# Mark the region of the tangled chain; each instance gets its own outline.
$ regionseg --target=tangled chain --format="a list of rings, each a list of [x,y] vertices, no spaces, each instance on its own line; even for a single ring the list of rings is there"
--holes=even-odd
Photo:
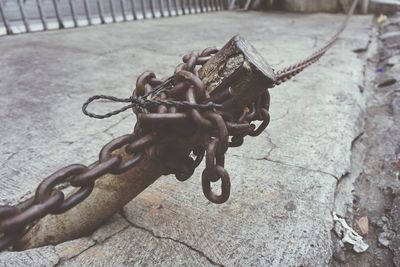
[[[186,181],[205,157],[205,168],[202,174],[202,186],[205,197],[212,202],[219,204],[226,201],[230,194],[230,177],[224,166],[227,148],[242,146],[245,136],[257,136],[266,128],[270,121],[269,110],[270,98],[267,88],[251,103],[244,109],[228,112],[220,109],[222,102],[229,96],[229,88],[225,88],[225,92],[216,96],[207,92],[196,68],[205,64],[219,50],[215,48],[208,48],[200,52],[191,52],[183,57],[183,62],[177,67],[173,76],[166,79],[158,79],[154,73],[146,72],[139,76],[132,97],[123,99],[106,96],[96,96],[88,100],[83,107],[84,113],[94,118],[105,118],[131,108],[137,114],[137,123],[134,132],[114,139],[103,147],[99,154],[99,160],[88,166],[80,164],[73,164],[58,170],[40,183],[33,197],[15,206],[8,205],[0,206],[0,251],[8,248],[19,240],[33,223],[47,215],[64,213],[80,203],[89,196],[93,189],[96,180],[106,174],[120,175],[135,167],[146,154],[151,159],[158,159],[164,164],[165,174],[173,173],[179,181]],[[274,86],[283,83],[320,59],[330,47],[334,44],[345,27],[356,6],[357,0],[355,0],[343,25],[324,47],[305,59],[278,72]],[[85,110],[92,101],[103,98],[130,104],[118,111],[99,116]],[[203,142],[189,149],[178,149],[166,157],[159,154],[164,144],[177,136],[183,139],[192,137],[198,135]],[[212,191],[211,182],[221,181],[221,191],[219,195]],[[67,186],[79,188],[66,198],[61,189]],[[126,160],[114,152],[122,148],[129,156]],[[254,126],[253,121],[262,121],[258,127]]]
[[[101,149],[98,161],[88,166],[80,164],[72,164],[57,171],[48,177],[39,184],[34,197],[16,206],[7,205],[0,207],[0,232],[4,234],[0,239],[0,250],[6,249],[20,239],[31,224],[47,215],[63,213],[76,206],[89,196],[93,189],[96,180],[106,174],[121,175],[136,166],[146,153],[151,160],[159,157],[158,152],[163,144],[176,135],[187,138],[197,133],[203,142],[190,150],[177,150],[168,157],[161,160],[165,168],[164,174],[173,173],[179,181],[186,181],[192,174],[206,154],[206,166],[202,175],[202,186],[205,197],[215,203],[223,203],[229,198],[230,190],[230,180],[228,172],[224,168],[224,155],[229,146],[233,147],[242,145],[245,135],[257,136],[265,129],[269,122],[269,93],[265,90],[257,101],[253,103],[244,111],[233,114],[221,111],[217,111],[219,99],[215,98],[210,102],[210,95],[206,92],[204,84],[198,76],[197,66],[203,65],[219,49],[209,48],[201,52],[191,52],[183,57],[184,62],[177,67],[172,79],[157,79],[154,73],[146,72],[138,77],[136,87],[132,97],[127,99],[142,99],[140,104],[130,104],[137,116],[137,122],[134,133],[121,136],[111,141]],[[80,188],[67,198],[60,188],[66,185]],[[217,195],[211,189],[211,182],[221,181],[221,194]],[[122,147],[130,157],[124,161],[120,155],[113,153]],[[255,120],[262,120],[261,125],[256,129],[255,125],[250,123]],[[85,105],[98,98],[94,97],[86,101]],[[147,101],[148,96],[153,98]],[[191,155],[195,156],[194,160]]]
[[[202,174],[202,182],[203,192],[207,199],[218,204],[223,203],[229,198],[230,190],[230,176],[224,167],[225,153],[229,147],[241,146],[246,135],[257,136],[266,128],[269,122],[269,96],[268,91],[264,90],[259,99],[249,105],[246,109],[234,114],[219,110],[207,110],[202,112],[198,109],[184,106],[169,106],[162,104],[143,110],[134,105],[134,111],[137,115],[138,125],[140,125],[140,134],[147,136],[164,136],[172,132],[171,126],[180,129],[193,129],[188,133],[179,133],[189,136],[196,134],[201,134],[202,144],[198,145],[191,150],[174,151],[172,158],[164,159],[166,167],[173,173],[179,181],[184,181],[190,177],[205,155],[206,166]],[[183,57],[183,63],[176,68],[174,76],[174,86],[168,90],[160,91],[151,99],[162,101],[177,100],[194,105],[210,103],[211,96],[205,89],[204,83],[199,77],[196,67],[204,64],[210,56],[219,51],[215,48],[208,48],[200,52],[191,52]],[[153,92],[155,87],[164,82],[157,79],[153,72],[145,72],[138,78],[136,88],[132,97],[137,99]],[[211,182],[221,181],[221,194],[217,195],[211,189]],[[225,99],[213,97],[213,103],[217,105]],[[261,125],[257,128],[251,121],[262,121]],[[150,151],[158,151],[157,146]],[[191,154],[195,155],[195,159],[191,158]],[[230,88],[224,88],[228,92]],[[128,145],[128,154],[130,149]]]

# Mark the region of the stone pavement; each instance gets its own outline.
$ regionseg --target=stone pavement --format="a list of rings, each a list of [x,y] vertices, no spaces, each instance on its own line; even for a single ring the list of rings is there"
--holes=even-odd
[[[4,252],[0,254],[0,266],[122,266],[126,265],[151,266],[203,266],[212,265],[235,266],[325,266],[331,261],[332,253],[331,229],[332,225],[331,212],[335,209],[340,214],[345,212],[345,204],[335,208],[335,190],[339,180],[351,170],[352,141],[362,132],[364,102],[363,89],[365,61],[357,52],[368,50],[371,16],[355,16],[337,44],[321,61],[291,81],[271,90],[271,124],[261,136],[247,139],[242,147],[228,150],[226,165],[232,180],[231,197],[227,203],[220,205],[210,204],[202,194],[200,178],[202,166],[198,168],[192,178],[182,183],[171,176],[161,178],[124,208],[124,217],[117,215],[91,236],[57,245],[20,252]],[[33,193],[37,184],[54,170],[71,163],[89,164],[94,161],[101,146],[112,138],[130,132],[134,122],[134,115],[127,113],[103,121],[86,118],[80,111],[81,105],[87,98],[95,94],[110,94],[123,97],[130,95],[135,77],[148,68],[164,75],[170,74],[184,53],[214,45],[221,46],[235,34],[239,33],[249,39],[275,69],[291,64],[319,47],[340,25],[344,15],[312,14],[305,15],[277,13],[241,12],[224,12],[216,14],[206,14],[22,35],[0,38],[0,127],[2,152],[0,156],[0,203],[15,203]]]

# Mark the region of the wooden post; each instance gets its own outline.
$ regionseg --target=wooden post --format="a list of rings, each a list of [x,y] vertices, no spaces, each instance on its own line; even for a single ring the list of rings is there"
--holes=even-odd
[[[122,175],[105,175],[96,181],[95,187],[91,195],[84,201],[64,214],[47,216],[41,220],[28,231],[16,247],[19,250],[27,249],[46,245],[59,243],[91,234],[108,219],[136,196],[153,183],[162,175],[164,167],[161,161],[145,157],[138,165]],[[262,90],[269,87],[274,83],[275,77],[272,69],[268,64],[247,41],[239,36],[235,36],[214,56],[199,70],[199,74],[211,96],[215,96],[228,87],[233,97],[222,102],[228,112],[241,108],[255,100]],[[160,152],[161,158],[170,156],[171,151],[191,151],[194,147],[202,142],[202,137],[195,134],[185,138],[179,137],[173,142],[162,147]],[[124,159],[130,157],[121,149],[115,153],[122,155]]]
[[[221,94],[225,88],[230,87],[230,93],[232,97],[222,103],[225,110],[230,111],[244,107],[258,97],[262,90],[271,86],[275,79],[275,75],[272,69],[266,61],[247,40],[238,35],[235,36],[215,55],[199,70],[199,74],[207,89],[211,96]]]

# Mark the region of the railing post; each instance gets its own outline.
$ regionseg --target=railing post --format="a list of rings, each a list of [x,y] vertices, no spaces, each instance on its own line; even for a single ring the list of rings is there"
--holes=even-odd
[[[229,7],[228,8],[229,10],[233,10],[235,8],[236,0],[230,0]]]
[[[144,0],[141,0],[141,5],[142,11],[143,19],[146,19],[147,18],[146,13],[146,8]]]
[[[215,0],[209,0],[210,2],[210,4],[211,12],[216,11]]]
[[[85,13],[88,23],[88,25],[92,25],[91,17],[88,4],[87,5],[87,0],[83,0],[83,2]]]
[[[144,19],[150,17],[155,18],[159,17],[158,11],[161,17],[171,17],[174,13],[178,16],[182,14],[185,15],[224,10],[227,3],[233,4],[235,0],[146,0],[141,0],[138,4],[137,0],[119,0],[121,7],[121,15],[124,21],[130,20],[129,8],[131,9],[133,20],[137,20],[140,13],[142,13]],[[61,15],[65,13],[65,8],[64,4],[67,4],[67,13],[68,21],[72,21],[74,27],[79,27],[80,20],[85,16],[87,21],[87,25],[93,25],[93,19],[97,22],[97,18],[92,18],[96,15],[96,10],[91,10],[90,2],[86,0],[58,0],[51,0],[55,12],[55,17],[57,21],[59,30],[65,28],[64,18]],[[120,15],[119,6],[115,6],[115,0],[108,0],[109,12],[104,9],[104,0],[89,0],[95,1],[101,25],[107,23],[108,16],[112,17],[112,22],[117,22]],[[47,0],[36,0],[36,4],[38,12],[34,19],[39,19],[42,26],[41,30],[47,31],[49,28],[49,21],[54,15],[46,14]],[[32,31],[32,27],[27,8],[24,3],[28,0],[15,0],[21,17],[18,18],[18,25],[22,24],[26,32]],[[0,0],[0,19],[3,23],[7,34],[13,34],[11,23],[7,20],[4,6],[6,1]],[[137,5],[141,5],[141,11],[139,10]],[[83,1],[78,3],[74,1]],[[132,7],[128,7],[129,3]]]
[[[193,0],[194,12],[196,15],[198,12],[198,0]]]
[[[97,4],[98,12],[101,24],[105,24],[106,23],[105,20],[103,12],[103,9],[102,0],[97,0]]]
[[[136,10],[134,0],[130,0],[131,5],[131,9],[133,17],[133,20],[137,20],[138,19],[136,14]]]
[[[125,5],[124,0],[120,0],[121,10],[123,18],[123,21],[126,22],[127,20],[125,9]]]
[[[154,7],[154,4],[153,0],[149,0],[151,13],[152,14],[152,18],[156,18]]]
[[[185,3],[183,2],[186,0],[181,0],[181,2],[180,0],[181,4],[182,14],[185,15],[186,15]]]
[[[69,3],[70,11],[73,22],[75,28],[79,26],[78,25],[75,12],[74,7],[73,1],[75,0],[69,0],[68,3]]]
[[[200,12],[203,13],[205,12],[204,5],[204,1],[206,0],[197,0],[200,1]]]
[[[166,1],[167,5],[168,15],[170,18],[172,15],[171,4],[171,0],[166,0],[167,2]]]
[[[58,4],[58,0],[53,0],[53,4],[56,16],[57,21],[60,29],[61,29],[65,28],[64,24],[60,15],[59,7]]]
[[[218,0],[217,1],[218,11],[222,11],[223,9],[223,3],[222,2],[224,1]]]
[[[192,14],[192,8],[191,10],[192,6],[191,3],[192,5],[191,1],[192,2],[191,0],[186,0],[186,4],[188,8],[188,13],[191,14]]]
[[[6,34],[10,35],[13,34],[11,27],[5,15],[4,9],[3,6],[3,0],[0,0],[0,14],[4,25],[6,30]]]
[[[178,0],[174,0],[175,8],[176,16],[179,16],[179,9]]]
[[[165,17],[164,11],[164,7],[163,0],[159,0],[159,4],[161,17]]]
[[[109,0],[109,6],[112,19],[112,22],[115,23],[116,21],[116,19],[114,11],[114,7],[113,0]]]
[[[38,11],[41,21],[43,28],[44,31],[48,30],[46,19],[43,9],[42,4],[42,0],[36,0],[38,9]]]
[[[214,11],[214,12],[218,10],[217,5],[217,0],[211,0],[211,3],[212,11]]]
[[[25,15],[24,7],[22,2],[20,1],[22,0],[18,0],[17,2],[21,16],[25,29],[26,32],[30,32],[31,30],[29,24]]]
[[[244,10],[249,10],[251,7],[253,1],[251,0],[247,0],[246,4],[245,2]]]
[[[367,14],[368,12],[369,0],[363,0],[361,6],[362,4],[362,6],[361,10],[362,14]]]

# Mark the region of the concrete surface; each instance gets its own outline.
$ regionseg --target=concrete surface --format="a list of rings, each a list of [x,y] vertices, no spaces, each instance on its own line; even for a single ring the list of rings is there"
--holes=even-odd
[[[355,51],[363,51],[368,48],[371,16],[355,16],[339,42],[321,61],[288,83],[271,90],[271,124],[261,136],[247,139],[242,147],[229,150],[225,160],[232,182],[231,198],[221,206],[209,203],[202,194],[200,179],[202,164],[190,180],[180,183],[172,177],[163,177],[137,198],[130,202],[123,211],[91,236],[58,245],[20,252],[4,252],[0,254],[0,266],[108,266],[112,265],[185,266],[213,265],[228,266],[326,266],[331,262],[332,253],[331,231],[336,185],[351,169],[352,142],[362,132],[364,103],[362,90],[364,83],[364,61]],[[224,12],[217,14],[208,14],[92,27],[69,30],[4,37],[0,38],[0,112],[1,116],[0,195],[1,203],[15,203],[33,193],[37,184],[51,172],[69,163],[89,164],[94,161],[101,146],[112,138],[132,131],[134,115],[127,113],[102,121],[87,118],[80,112],[81,104],[93,94],[110,94],[123,97],[130,95],[135,77],[148,68],[164,75],[171,73],[183,54],[189,50],[224,44],[232,35],[239,33],[247,37],[276,69],[292,63],[313,51],[335,32],[344,16],[322,14],[304,15],[249,12],[245,13]]]
[[[339,1],[325,0],[311,0],[306,1],[302,0],[285,0],[285,10],[299,12],[337,12],[339,7]]]
[[[349,10],[354,0],[284,0],[283,3],[284,8],[286,11],[297,12],[342,12],[347,13]],[[373,13],[378,14],[394,14],[399,9],[400,1],[398,0],[358,0],[358,6],[355,12],[362,14]]]
[[[349,10],[354,0],[285,0],[285,10],[289,11],[300,12],[342,12],[347,13]],[[358,9],[356,9],[356,13],[358,12],[362,14],[366,14],[368,12],[369,0],[358,0]]]

